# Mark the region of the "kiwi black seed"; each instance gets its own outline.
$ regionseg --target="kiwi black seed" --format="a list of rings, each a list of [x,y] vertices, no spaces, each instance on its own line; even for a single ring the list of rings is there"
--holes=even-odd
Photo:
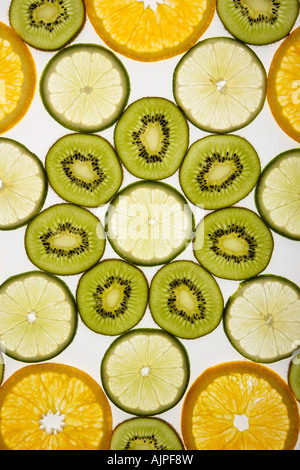
[[[96,216],[86,209],[67,203],[63,203],[48,207],[30,222],[25,233],[25,247],[29,260],[39,268],[50,273],[60,275],[72,275],[81,273],[90,268],[98,262],[103,255],[106,244],[104,230],[100,221]]]
[[[89,134],[70,134],[59,139],[50,149],[46,157],[45,166],[50,184],[56,193],[65,200],[71,203],[87,207],[97,207],[106,203],[112,198],[119,189],[121,185],[123,177],[123,172],[121,164],[113,148],[109,142],[101,136]]]
[[[274,241],[270,230],[260,217],[253,211],[249,209],[241,207],[230,207],[217,210],[210,213],[204,217],[197,227],[194,242],[194,253],[196,258],[202,266],[215,276],[226,279],[239,280],[250,278],[260,273],[266,268],[270,261],[273,251]]]
[[[135,417],[126,420],[117,425],[113,432],[110,449],[112,450],[141,451],[139,450],[158,451],[183,450],[184,448],[182,441],[177,432],[168,422],[159,418],[149,417],[145,418]]]
[[[76,296],[80,315],[86,326],[96,333],[107,335],[118,335],[127,331],[137,324],[142,318],[145,312],[148,301],[148,282],[145,276],[141,270],[135,266],[125,261],[117,259],[107,259],[102,261],[88,271],[84,273],[79,282]]]
[[[177,171],[187,151],[189,143],[189,128],[186,120],[180,109],[172,102],[164,98],[156,97],[146,97],[138,100],[131,104],[124,112],[116,126],[114,138],[116,151],[127,170],[136,177],[151,180],[159,180],[169,177]]]
[[[75,39],[85,24],[86,14],[84,0],[12,0],[10,7],[9,16],[11,26],[24,41],[36,49],[52,51],[60,49]]]
[[[264,0],[259,2],[251,0],[218,0],[217,5],[217,10],[220,18],[227,30],[238,39],[248,44],[261,45],[273,43],[287,36],[293,27],[298,16],[299,12],[299,0]]]
[[[229,206],[236,203],[249,194],[255,186],[258,180],[260,174],[261,168],[260,160],[255,149],[248,141],[241,137],[234,135],[212,135],[203,138],[197,141],[191,146],[186,155],[180,168],[179,177],[181,186],[186,196],[193,204],[202,206],[205,209],[217,209]]]

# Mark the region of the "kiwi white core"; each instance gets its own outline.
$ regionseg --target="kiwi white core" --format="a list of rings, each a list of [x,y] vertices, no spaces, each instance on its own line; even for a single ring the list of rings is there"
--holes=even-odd
[[[250,8],[250,12],[251,16],[257,14],[257,16],[260,14],[268,14],[272,13],[271,10],[272,10],[273,2],[269,0],[241,0],[241,3]]]
[[[52,3],[48,2],[35,9],[33,13],[34,20],[38,23],[40,21],[50,22],[54,22],[57,18],[60,13],[61,9],[57,2],[56,4],[52,2]]]

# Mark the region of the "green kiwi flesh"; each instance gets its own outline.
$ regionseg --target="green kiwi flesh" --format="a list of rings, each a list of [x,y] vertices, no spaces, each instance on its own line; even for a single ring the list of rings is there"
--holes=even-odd
[[[194,339],[212,332],[219,324],[222,318],[223,310],[224,306],[223,297],[219,287],[212,275],[196,263],[189,261],[179,260],[170,263],[164,266],[156,273],[151,282],[149,302],[151,313],[156,323],[162,328],[174,335],[186,339]]]
[[[253,211],[249,209],[241,207],[230,207],[211,212],[203,218],[197,227],[194,242],[194,254],[199,263],[211,273],[217,277],[234,280],[240,280],[249,278],[255,276],[264,270],[269,264],[273,251],[274,241],[270,230],[260,217]]]
[[[187,122],[181,110],[172,102],[166,99],[158,97],[146,97],[138,100],[131,104],[125,111],[116,125],[114,138],[116,150],[120,158],[124,165],[130,173],[139,178],[151,180],[160,180],[171,176],[177,171],[186,153],[189,143],[189,130]]]
[[[179,175],[181,186],[186,196],[193,204],[202,206],[205,209],[217,209],[229,206],[236,203],[248,195],[255,186],[259,177],[261,168],[260,161],[256,151],[250,143],[241,137],[233,135],[212,135],[201,139],[195,142],[190,148],[182,163]]]
[[[183,450],[184,448],[183,444],[179,436],[173,427],[167,422],[161,419],[152,417],[141,418],[135,417],[124,421],[117,425],[113,432],[110,448],[110,450],[139,451],[143,450],[154,451],[160,451]]]
[[[72,41],[79,33],[84,25],[86,17],[85,6],[83,0],[12,0],[9,13],[10,23],[12,27],[24,41],[36,49],[52,51],[60,49]]]
[[[97,263],[103,255],[105,247],[105,236],[103,227],[100,221],[96,216],[86,209],[67,203],[63,203],[51,206],[44,210],[28,224],[25,234],[25,246],[26,252],[30,261],[39,268],[49,273],[60,275],[72,275],[82,273]]]
[[[294,395],[299,402],[300,402],[300,357],[299,348],[295,356],[290,362],[288,372],[288,381],[290,388],[291,388]]]
[[[246,43],[256,45],[263,45],[275,42],[283,38],[288,35],[294,25],[299,13],[299,0],[218,0],[217,5],[218,14],[226,29],[234,36],[238,39]]]
[[[97,207],[108,202],[120,188],[123,177],[123,171],[120,163],[111,144],[105,139],[100,136],[87,134],[70,134],[59,139],[50,149],[46,157],[45,165],[50,184],[56,193],[65,200],[71,203],[87,207]]]
[[[122,260],[116,259],[108,259],[102,261],[85,273],[84,273],[79,282],[76,295],[80,316],[88,328],[97,333],[108,335],[118,335],[125,332],[130,329],[138,323],[144,315],[148,301],[148,283],[144,274],[140,269]]]

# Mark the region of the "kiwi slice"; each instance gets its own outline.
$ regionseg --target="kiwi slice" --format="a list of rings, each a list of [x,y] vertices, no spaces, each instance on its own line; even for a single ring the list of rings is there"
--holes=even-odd
[[[138,268],[122,260],[116,259],[107,259],[99,263],[84,274],[79,281],[76,296],[80,315],[86,326],[95,332],[106,335],[118,335],[130,329],[138,323],[144,315],[148,301],[148,282],[143,272]]]
[[[12,0],[10,5],[9,16],[11,26],[26,43],[37,49],[52,51],[60,49],[75,39],[85,24],[86,16],[84,0]]]
[[[260,161],[257,153],[251,144],[243,138],[235,135],[212,135],[201,139],[195,142],[190,148],[184,160],[180,169],[179,176],[181,186],[187,198],[195,205],[200,205],[205,209],[218,209],[233,205],[248,195],[255,186],[259,177],[261,168]]]
[[[274,243],[272,234],[268,227],[258,215],[253,211],[249,209],[241,207],[231,207],[217,210],[210,213],[204,217],[197,227],[194,242],[194,253],[196,258],[202,266],[217,277],[234,280],[240,280],[249,278],[255,276],[264,270],[269,263],[273,252]]]
[[[300,402],[300,357],[299,348],[298,351],[290,362],[288,372],[288,382],[291,389],[296,399]]]
[[[28,224],[25,234],[25,247],[29,260],[39,268],[50,273],[60,275],[72,275],[81,273],[90,268],[98,262],[103,255],[105,247],[105,236],[103,227],[100,221],[96,216],[86,209],[67,203],[62,203],[51,206],[44,210]]]
[[[60,138],[50,149],[46,157],[45,165],[50,184],[56,193],[68,202],[88,207],[97,207],[108,202],[120,188],[123,177],[123,173],[122,168],[113,148],[109,142],[101,136],[88,134],[71,134]]]
[[[178,107],[172,102],[166,99],[157,97],[147,97],[136,101],[127,108],[116,125],[114,138],[116,150],[120,158],[124,165],[130,173],[139,178],[151,180],[160,180],[171,176],[177,171],[186,153],[189,143],[189,130],[187,122],[184,115]]]
[[[219,324],[222,318],[224,305],[222,293],[218,285],[213,276],[200,266],[192,261],[178,260],[163,266],[154,276],[151,283],[149,303],[152,316],[156,323],[162,328],[174,335],[182,338],[189,339],[197,338],[205,335],[213,331]]]
[[[226,29],[234,36],[238,39],[246,43],[256,45],[263,45],[272,43],[277,41],[288,35],[294,25],[299,13],[299,0],[217,0],[217,12]]]
[[[142,418],[140,417],[136,417],[125,420],[116,426],[113,432],[111,441],[110,450],[139,451],[160,451],[183,450],[184,448],[182,441],[175,429],[167,422],[159,418],[149,417]]]

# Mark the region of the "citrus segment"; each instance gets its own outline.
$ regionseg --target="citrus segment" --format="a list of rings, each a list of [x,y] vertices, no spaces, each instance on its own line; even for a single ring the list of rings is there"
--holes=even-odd
[[[0,388],[0,449],[5,450],[100,450],[109,448],[112,430],[112,415],[110,406],[100,386],[85,372],[70,366],[52,363],[27,366],[14,373]]]
[[[273,58],[270,68],[268,77],[267,98],[272,113],[276,121],[285,133],[296,141],[300,142],[300,108],[299,106],[300,100],[300,28],[295,29],[280,46],[277,50]]]
[[[220,364],[205,370],[196,380],[190,388],[186,396],[182,411],[182,434],[187,449],[198,450],[292,450],[297,442],[299,431],[299,413],[297,403],[287,383],[276,373],[265,366],[246,361],[238,361]]]
[[[114,50],[135,60],[144,61],[153,61],[162,60],[182,53],[189,49],[201,36],[209,26],[215,13],[216,5],[216,0],[161,0],[157,1],[115,0],[86,0],[86,7],[89,18],[97,34]]]
[[[24,116],[28,110],[33,99],[36,87],[36,68],[34,60],[30,51],[26,45],[15,33],[11,28],[0,22],[0,134],[3,134],[16,125]]]

